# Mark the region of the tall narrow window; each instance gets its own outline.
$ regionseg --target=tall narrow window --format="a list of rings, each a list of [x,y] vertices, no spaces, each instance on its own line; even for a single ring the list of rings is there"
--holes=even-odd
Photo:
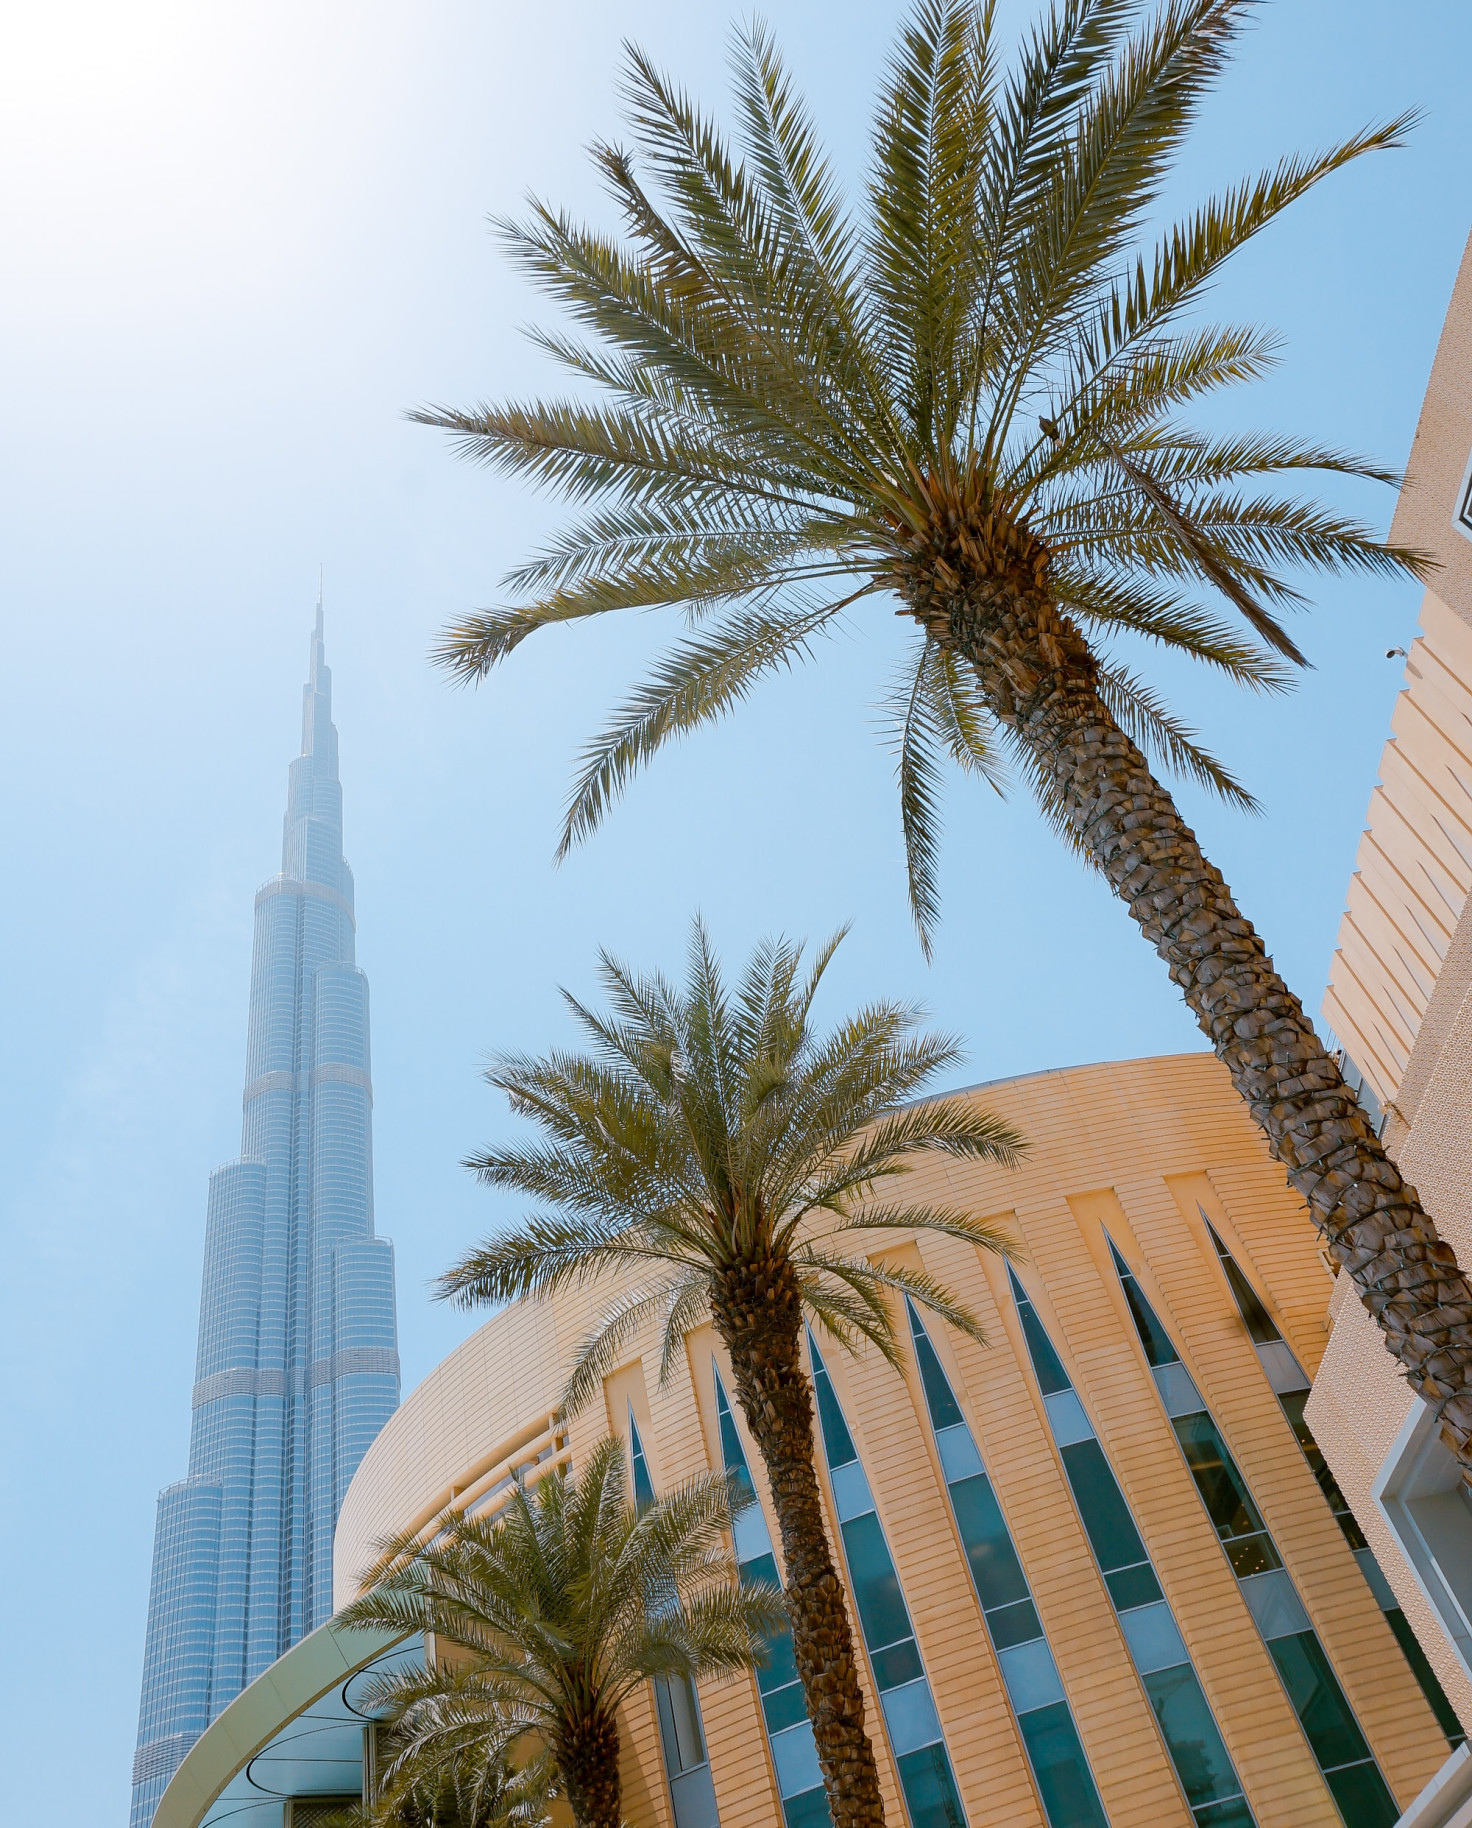
[[[718,1814],[698,1698],[694,1683],[687,1677],[657,1677],[652,1681],[664,1760],[676,1828],[719,1828]],[[655,1493],[644,1448],[631,1403],[627,1412],[632,1482],[636,1509],[642,1512],[655,1503]]]
[[[814,1737],[796,1667],[790,1632],[785,1626],[767,1638],[767,1660],[756,1672],[762,1715],[787,1828],[832,1828]],[[769,1531],[752,1482],[746,1455],[718,1369],[712,1361],[717,1416],[724,1468],[745,1490],[751,1501],[736,1519],[733,1539],[741,1578],[780,1584]]]
[[[1392,1828],[1400,1813],[1238,1466],[1168,1334],[1123,1257],[1110,1240],[1111,1255],[1160,1398],[1200,1496],[1327,1785],[1348,1828]]]
[[[987,1628],[1051,1828],[1108,1828],[1105,1813],[1014,1543],[974,1439],[920,1316],[907,1296],[906,1307],[921,1383],[951,1506]]]
[[[1236,1305],[1283,1412],[1315,1478],[1442,1731],[1454,1749],[1467,1737],[1453,1706],[1429,1662],[1334,1477],[1305,1417],[1305,1405],[1311,1387],[1288,1343],[1198,1202],[1198,1210],[1210,1237]]]
[[[820,1433],[848,1569],[850,1594],[857,1612],[912,1828],[965,1828],[965,1819],[945,1741],[899,1580],[856,1447],[811,1331],[807,1336],[820,1422]]]
[[[1049,1423],[1074,1499],[1171,1761],[1198,1828],[1253,1828],[1254,1818],[1175,1621],[1118,1482],[1071,1381],[1030,1299],[1009,1267],[1012,1292]]]

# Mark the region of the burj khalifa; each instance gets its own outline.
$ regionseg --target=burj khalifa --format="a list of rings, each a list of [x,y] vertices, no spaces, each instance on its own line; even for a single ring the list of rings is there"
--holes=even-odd
[[[301,754],[290,764],[281,871],[256,893],[241,1153],[210,1176],[188,1476],[159,1494],[130,1827],[147,1828],[168,1780],[198,1735],[238,1692],[332,1612],[332,1538],[341,1499],[366,1449],[399,1401],[393,1247],[374,1232],[368,986],[356,964],[353,878],[342,849],[342,796],[319,601],[304,692]]]

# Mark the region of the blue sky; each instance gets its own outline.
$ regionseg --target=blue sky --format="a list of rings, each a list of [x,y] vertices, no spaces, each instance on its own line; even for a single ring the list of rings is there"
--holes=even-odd
[[[555,823],[577,745],[662,633],[648,621],[534,643],[479,693],[451,692],[423,659],[437,626],[495,591],[555,511],[511,485],[460,466],[402,408],[532,389],[544,376],[517,327],[545,309],[503,262],[483,223],[527,191],[598,212],[582,147],[615,130],[618,39],[632,35],[714,104],[723,98],[727,14],[691,6],[298,0],[203,8],[178,0],[55,0],[0,23],[0,411],[0,600],[6,624],[0,696],[7,872],[0,981],[4,1405],[0,1515],[11,1573],[0,1601],[9,1810],[65,1824],[124,1819],[156,1489],[184,1471],[207,1172],[237,1149],[252,890],[274,870],[319,560],[323,565],[362,962],[372,980],[379,1228],[397,1240],[405,1382],[415,1382],[467,1329],[423,1294],[460,1245],[504,1213],[457,1166],[504,1118],[476,1072],[490,1048],[542,1045],[564,1033],[557,984],[586,988],[600,943],[643,963],[675,962],[697,906],[733,955],[767,929],[817,936],[852,918],[829,1008],[873,992],[916,996],[967,1041],[967,1079],[1200,1045],[1162,970],[1122,914],[1017,804],[972,787],[951,794],[938,955],[926,968],[907,924],[891,763],[874,730],[896,633],[884,612],[856,625],[815,670],[771,686],[742,721],[668,754],[584,852],[553,870]],[[1257,315],[1284,333],[1281,370],[1226,413],[1404,459],[1468,220],[1470,16],[1461,1],[1282,0],[1265,8],[1193,149],[1178,197],[1412,104],[1427,111],[1410,149],[1342,175],[1243,260],[1217,295],[1221,315]],[[1315,1010],[1399,673],[1383,652],[1413,631],[1415,588],[1332,583],[1300,635],[1316,666],[1292,702],[1249,703],[1182,674],[1169,682],[1266,805],[1256,823],[1182,797],[1290,980]],[[791,0],[769,11],[845,173],[859,172],[871,90],[899,9]],[[1341,495],[1384,524],[1388,493]]]

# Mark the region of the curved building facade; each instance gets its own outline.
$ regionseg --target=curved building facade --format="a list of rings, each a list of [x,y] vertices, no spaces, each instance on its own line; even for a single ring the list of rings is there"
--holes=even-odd
[[[1461,1730],[1324,1464],[1304,1417],[1304,1400],[1325,1346],[1332,1283],[1308,1221],[1213,1057],[1192,1055],[1054,1071],[969,1092],[1017,1123],[1033,1146],[1020,1172],[955,1161],[917,1166],[912,1191],[1007,1224],[1021,1249],[1011,1266],[944,1237],[916,1236],[884,1251],[933,1272],[961,1294],[986,1327],[986,1349],[915,1312],[902,1312],[905,1371],[810,1340],[829,1527],[845,1568],[888,1820],[929,1828],[1389,1828],[1443,1764]],[[662,1387],[654,1338],[632,1345],[597,1406],[562,1426],[555,1407],[570,1358],[613,1291],[606,1285],[502,1310],[413,1391],[365,1455],[340,1509],[334,1555],[337,1604],[344,1604],[387,1530],[431,1527],[447,1508],[492,1509],[517,1475],[536,1479],[612,1431],[630,1445],[635,1479],[656,1490],[709,1467],[746,1471],[759,1501],[738,1523],[736,1555],[753,1574],[775,1572],[777,1530],[721,1345],[708,1326],[688,1335],[683,1363]],[[640,1828],[822,1828],[828,1819],[789,1648],[778,1640],[761,1674],[688,1692],[653,1688],[625,1711],[625,1808]]]
[[[281,871],[256,894],[241,1155],[210,1176],[188,1476],[159,1495],[130,1828],[148,1828],[166,1783],[195,1740],[230,1701],[332,1612],[332,1541],[339,1505],[368,1446],[398,1402],[393,1245],[374,1234],[368,987],[354,960],[353,878],[342,851],[342,795],[319,603],[304,694],[302,753],[291,763]]]

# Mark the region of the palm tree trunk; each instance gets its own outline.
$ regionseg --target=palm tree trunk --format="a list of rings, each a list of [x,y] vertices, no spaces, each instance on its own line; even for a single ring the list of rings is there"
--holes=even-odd
[[[795,1659],[811,1721],[834,1828],[883,1828],[884,1815],[874,1754],[864,1726],[864,1706],[842,1583],[831,1553],[816,1472],[813,1404],[810,1384],[800,1356],[802,1309],[796,1278],[788,1264],[737,1267],[724,1273],[714,1292],[711,1314],[729,1353],[741,1408],[764,1461],[782,1541],[784,1594],[791,1625]]]
[[[1147,762],[1099,698],[1094,660],[1080,632],[1046,595],[1046,557],[1023,536],[1012,538],[1007,572],[968,579],[956,553],[945,571],[911,569],[902,586],[909,610],[937,640],[973,664],[985,697],[1031,764],[1045,811],[1098,867],[1159,953],[1324,1238],[1332,1258],[1347,1271],[1414,1389],[1437,1410],[1442,1437],[1472,1485],[1472,1288],[1416,1196],[1389,1158],[1303,1010],[1274,969],[1262,943]]]
[[[598,1709],[581,1720],[568,1724],[553,1750],[577,1828],[623,1828],[622,1820],[619,1734],[615,1717]]]

